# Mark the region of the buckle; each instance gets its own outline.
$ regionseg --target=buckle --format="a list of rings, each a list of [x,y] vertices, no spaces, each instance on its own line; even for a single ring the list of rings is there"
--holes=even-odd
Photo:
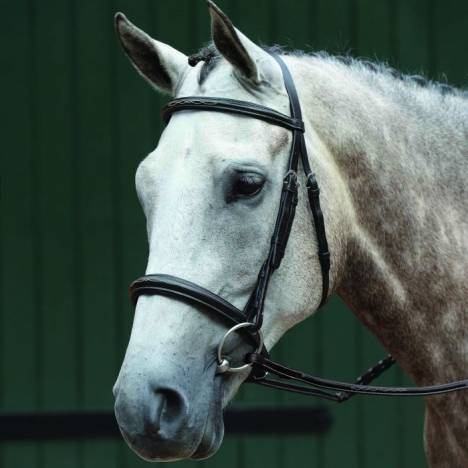
[[[316,177],[314,173],[309,173],[307,176],[307,181],[306,185],[308,192],[317,197],[320,193],[320,191]]]

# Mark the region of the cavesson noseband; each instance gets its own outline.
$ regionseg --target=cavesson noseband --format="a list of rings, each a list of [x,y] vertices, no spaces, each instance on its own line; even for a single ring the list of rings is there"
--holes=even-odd
[[[368,385],[371,381],[393,365],[395,361],[390,355],[371,368],[353,384],[320,378],[283,366],[271,360],[263,343],[261,328],[263,320],[264,304],[271,275],[280,265],[283,258],[293,222],[298,198],[297,168],[300,159],[305,173],[307,193],[317,240],[318,255],[322,276],[321,307],[328,297],[329,283],[330,256],[316,178],[310,167],[304,136],[304,127],[300,104],[294,82],[288,68],[279,56],[272,55],[281,68],[290,106],[290,116],[255,103],[224,98],[202,97],[184,97],[170,101],[162,110],[163,120],[168,123],[173,113],[188,110],[222,112],[242,115],[261,120],[292,131],[292,142],[287,169],[283,182],[280,203],[267,257],[261,267],[252,293],[242,311],[218,295],[196,284],[181,278],[164,274],[154,274],[143,276],[130,285],[130,297],[135,306],[140,295],[162,295],[193,304],[198,310],[214,314],[231,327],[220,341],[217,354],[218,364],[218,373],[237,372],[252,368],[248,380],[262,385],[323,398],[339,402],[345,401],[355,394],[398,396],[418,396],[439,394],[468,388],[468,380],[433,386],[408,388],[398,387],[378,387]],[[223,353],[223,346],[227,336],[236,331],[241,332],[255,346],[255,351],[246,355],[244,365],[232,368]],[[269,374],[275,375],[276,379],[267,378]],[[291,383],[287,380],[300,383]]]

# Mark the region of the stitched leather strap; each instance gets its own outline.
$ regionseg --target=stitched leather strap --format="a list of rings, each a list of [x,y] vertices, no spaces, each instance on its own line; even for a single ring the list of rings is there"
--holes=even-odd
[[[221,318],[229,327],[242,323],[246,321],[245,316],[242,311],[221,297],[202,287],[196,284],[184,279],[165,274],[154,274],[144,276],[134,281],[129,288],[130,299],[134,306],[136,306],[138,299],[141,295],[161,295],[196,305],[209,312],[213,313],[215,317]],[[254,345],[258,345],[258,336],[256,332],[250,328],[243,328],[238,331],[242,333],[252,341]],[[267,355],[266,349],[262,352]]]
[[[176,298],[191,303],[198,305],[210,310],[223,318],[229,327],[245,321],[245,317],[241,311],[221,297],[202,287],[196,284],[184,279],[165,274],[153,274],[144,276],[134,281],[130,286],[129,290],[132,303],[136,306],[139,296],[144,295],[162,295]]]
[[[468,380],[464,380],[438,385],[415,387],[383,387],[366,385],[360,382],[369,382],[386,370],[395,362],[391,356],[383,360],[358,379],[356,383],[350,383],[317,377],[279,364],[259,354],[253,353],[247,356],[247,362],[250,362],[271,374],[283,379],[300,382],[306,386],[281,382],[266,378],[254,379],[256,383],[279,389],[316,396],[319,396],[339,402],[345,401],[355,394],[360,394],[382,396],[425,396],[443,394],[456,391],[468,389]],[[323,391],[332,391],[337,393],[323,393]],[[321,392],[317,395],[317,389]]]
[[[261,327],[263,320],[264,303],[271,274],[280,266],[287,244],[294,219],[297,202],[297,172],[299,158],[306,159],[308,164],[303,169],[310,168],[305,144],[304,131],[292,130],[292,144],[278,212],[273,235],[271,240],[269,254],[259,273],[257,282],[250,299],[247,303],[244,312],[250,321],[254,323],[257,328]],[[284,84],[289,98],[291,119],[302,122],[302,113],[300,103],[295,85],[289,70],[282,59],[276,55],[272,55],[279,65],[283,75]],[[328,296],[329,274],[329,266],[320,259],[321,246],[320,234],[326,240],[325,227],[322,216],[314,216],[314,221],[317,217],[318,222],[316,229],[319,248],[319,258],[322,274],[322,292],[320,306],[324,304]],[[312,199],[311,209],[312,213],[321,214],[320,206],[317,193],[317,197]]]
[[[161,115],[163,120],[167,125],[173,113],[184,110],[207,111],[212,111],[243,115],[253,118],[263,120],[272,124],[283,127],[290,130],[295,130],[300,132],[304,132],[304,126],[302,120],[291,117],[269,108],[258,104],[245,101],[224,98],[202,97],[192,97],[188,97],[178,98],[171,101],[162,108]]]
[[[330,254],[326,235],[324,219],[323,213],[321,209],[320,200],[319,196],[320,192],[315,176],[312,172],[308,172],[307,181],[306,185],[308,197],[314,223],[317,241],[319,262],[321,267],[322,275],[322,292],[321,301],[319,307],[323,306],[326,301],[328,296],[329,286]]]
[[[322,275],[322,290],[321,301],[319,307],[323,306],[328,297],[329,285],[330,256],[326,234],[324,219],[320,204],[320,192],[316,178],[311,169],[308,156],[307,147],[305,141],[304,133],[298,134],[295,131],[293,135],[298,140],[293,146],[293,152],[297,153],[296,157],[301,159],[302,165],[307,178],[307,190],[309,203],[313,218],[317,240],[319,261]],[[282,70],[285,86],[290,100],[291,116],[296,119],[302,119],[302,115],[300,103],[296,88],[292,77],[288,68],[279,55],[273,55]]]

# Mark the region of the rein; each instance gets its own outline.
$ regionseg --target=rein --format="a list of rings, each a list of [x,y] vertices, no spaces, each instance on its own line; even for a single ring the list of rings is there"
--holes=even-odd
[[[423,387],[382,387],[368,385],[376,378],[392,366],[396,361],[390,355],[368,370],[353,383],[325,379],[301,372],[272,361],[264,345],[261,329],[263,321],[264,304],[271,275],[281,265],[294,219],[298,196],[297,170],[300,158],[307,182],[306,188],[318,245],[317,253],[322,273],[322,287],[320,307],[326,302],[329,290],[330,257],[323,214],[320,205],[320,192],[316,178],[310,167],[304,136],[305,131],[300,104],[295,85],[288,68],[279,56],[272,55],[281,69],[290,104],[290,116],[255,103],[216,97],[182,97],[169,102],[162,110],[162,118],[167,125],[173,113],[188,110],[221,112],[241,115],[261,120],[290,130],[293,136],[287,169],[283,181],[280,203],[268,254],[260,269],[253,291],[242,311],[218,295],[194,283],[172,275],[158,274],[145,275],[133,282],[130,287],[130,299],[135,306],[140,295],[162,295],[197,306],[200,311],[214,314],[230,327],[217,346],[218,374],[240,372],[250,368],[248,381],[269,387],[326,399],[342,403],[355,394],[389,396],[426,396],[468,389],[468,380]],[[257,349],[246,355],[244,364],[238,367],[232,367],[222,351],[226,338],[237,330]],[[267,378],[270,374],[276,378]]]

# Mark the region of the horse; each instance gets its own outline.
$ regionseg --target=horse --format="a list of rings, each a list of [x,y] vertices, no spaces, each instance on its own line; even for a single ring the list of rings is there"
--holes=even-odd
[[[468,326],[466,304],[468,297],[468,204],[468,102],[466,92],[398,73],[386,66],[322,53],[285,52],[276,48],[294,77],[304,115],[306,148],[321,188],[321,199],[331,256],[329,295],[336,293],[380,341],[417,385],[430,385],[468,376]],[[149,252],[146,273],[160,272],[194,281],[242,309],[256,283],[258,270],[268,250],[292,138],[290,131],[261,120],[220,112],[201,112],[196,109],[173,114],[155,149],[139,165],[135,178],[137,194],[147,221]],[[125,440],[138,455],[151,462],[206,458],[215,453],[223,440],[223,410],[249,374],[248,370],[238,373],[219,373],[215,350],[227,328],[221,321],[200,312],[194,304],[159,295],[139,297],[129,343],[114,389],[116,418]],[[215,96],[259,103],[288,115],[289,103],[279,65],[268,51],[247,38],[213,2],[208,1],[213,42],[191,58],[164,43],[155,40],[118,12],[114,23],[120,43],[133,66],[155,90],[174,96]],[[266,348],[271,349],[287,330],[314,314],[321,302],[322,277],[317,255],[317,239],[310,223],[310,208],[301,195],[282,264],[270,280],[262,329]],[[431,468],[468,467],[468,392],[425,398],[424,443]],[[227,341],[224,349],[233,361],[241,359],[251,346],[239,336]]]

